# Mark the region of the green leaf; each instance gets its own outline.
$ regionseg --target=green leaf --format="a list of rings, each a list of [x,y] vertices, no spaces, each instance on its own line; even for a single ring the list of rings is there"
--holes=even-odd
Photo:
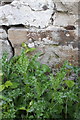
[[[2,78],[3,74],[0,70],[0,85],[2,82]]]
[[[5,85],[0,85],[0,92],[4,90],[5,89]]]
[[[20,84],[16,82],[12,82],[11,88],[17,88],[19,85]]]
[[[0,71],[0,78],[3,74],[2,71],[1,73]]]
[[[30,90],[29,84],[26,84],[25,87],[25,91],[27,94]]]
[[[7,98],[2,95],[0,95],[0,99],[2,99],[6,101],[7,101]]]
[[[21,116],[21,119],[28,119],[32,120],[39,119],[48,119],[52,118],[56,120],[59,118],[59,120],[65,119],[65,113],[68,113],[67,116],[68,116],[67,119],[70,117],[69,114],[71,110],[73,110],[71,115],[71,119],[75,119],[72,117],[72,115],[74,116],[76,109],[79,111],[79,109],[77,108],[75,109],[76,105],[80,106],[79,105],[79,79],[80,78],[76,79],[76,83],[72,80],[67,80],[74,72],[73,67],[66,62],[63,65],[59,70],[57,68],[56,70],[54,69],[51,70],[48,66],[37,61],[40,55],[41,56],[45,53],[39,53],[33,56],[32,55],[27,56],[26,53],[29,52],[33,51],[35,48],[30,48],[26,45],[28,44],[23,43],[23,48],[21,54],[18,56],[16,56],[12,57],[9,61],[5,60],[7,59],[4,55],[4,59],[2,58],[3,59],[1,65],[2,63],[2,69],[0,72],[0,78],[3,78],[0,80],[1,84],[0,89],[2,91],[2,95],[0,95],[0,102],[3,102],[0,105],[1,106],[2,105],[2,115],[3,119],[7,119],[11,118],[11,120],[18,118],[18,120]],[[75,75],[77,70],[78,73],[78,70],[74,68],[75,70]],[[7,89],[4,88],[8,87],[7,88]],[[3,71],[3,75],[2,73]],[[3,81],[3,85],[2,83]],[[67,98],[67,102],[66,100]]]
[[[5,87],[9,88],[8,87],[13,85],[11,81],[7,81],[6,80]]]
[[[26,110],[26,108],[24,107],[20,107],[19,110]]]
[[[50,72],[50,68],[45,64],[42,64],[42,70],[45,72]]]
[[[37,61],[33,63],[35,69],[39,69],[40,67],[40,62]]]
[[[26,48],[27,47],[26,43],[22,43],[22,47]]]
[[[26,48],[25,51],[26,53],[34,51],[36,48]]]
[[[28,44],[22,43],[22,47],[26,49],[25,50],[26,53],[34,51],[36,48],[30,48],[26,45]]]
[[[28,112],[30,112],[34,110],[30,107],[33,105],[33,101],[31,101],[28,106],[26,110]]]
[[[74,86],[75,82],[74,84],[74,81],[70,80],[65,80],[66,85],[70,88]]]

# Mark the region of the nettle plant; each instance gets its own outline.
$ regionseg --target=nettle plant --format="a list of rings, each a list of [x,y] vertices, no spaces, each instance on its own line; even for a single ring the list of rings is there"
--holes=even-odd
[[[43,64],[39,64],[41,63],[37,61],[38,56],[39,58],[39,53],[34,56],[27,56],[26,53],[33,50],[34,49],[28,49],[26,45],[24,44],[23,43],[23,47],[27,49],[22,49],[21,53],[19,56],[15,56],[8,61],[7,62],[7,58],[6,54],[4,54],[2,60],[1,58],[2,71],[0,74],[0,84],[0,104],[2,112],[0,112],[0,119],[3,120],[7,119],[14,120],[52,120],[79,120],[80,116],[80,107],[79,96],[80,98],[79,89],[79,85],[80,85],[79,81],[80,79],[78,75],[79,68],[71,66],[68,62],[65,62],[63,65],[56,74],[54,76],[51,70],[48,65]],[[74,80],[68,80],[69,76],[73,73],[77,74],[76,75],[76,79]]]

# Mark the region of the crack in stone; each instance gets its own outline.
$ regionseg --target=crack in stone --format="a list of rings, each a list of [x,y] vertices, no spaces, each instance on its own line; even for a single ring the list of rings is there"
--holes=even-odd
[[[8,38],[7,36],[5,39],[7,42],[8,40],[9,45],[11,48],[11,54],[12,54],[10,58],[12,58],[13,57],[15,53],[14,54],[14,49],[12,45],[12,44]],[[9,26],[2,25],[1,27],[4,31],[5,29],[5,31],[8,36],[8,32]]]
[[[50,22],[51,20],[51,25],[53,25],[54,19],[53,17],[57,11],[56,4],[54,3],[53,13],[51,15]]]
[[[32,8],[29,4],[23,3],[22,4],[22,5],[27,6],[31,9],[31,10],[36,12],[37,11],[44,11],[48,9],[50,9],[45,5],[44,4],[41,10],[36,10]],[[12,3],[11,6],[14,6]]]
[[[26,5],[33,11],[44,11],[48,9],[49,9],[45,4],[42,8],[44,9],[40,10],[34,10],[33,7],[32,9],[30,5]]]
[[[33,11],[35,11],[33,8],[32,9],[30,5],[26,5]]]

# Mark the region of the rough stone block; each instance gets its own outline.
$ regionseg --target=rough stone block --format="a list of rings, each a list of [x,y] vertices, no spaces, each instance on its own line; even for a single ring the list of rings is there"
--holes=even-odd
[[[56,26],[61,26],[59,27],[64,26],[62,27],[69,25],[75,25],[75,21],[78,19],[77,15],[73,15],[72,13],[72,15],[64,12],[57,12],[54,16],[54,20],[53,25]]]
[[[13,1],[10,5],[7,5],[0,7],[0,25],[8,25],[6,26],[13,25],[22,24],[26,26],[32,26],[44,28],[49,25],[51,21],[50,19],[54,11],[54,2],[53,4],[52,0],[46,0],[48,1],[42,0],[25,0],[27,1],[22,0],[18,1],[17,0]],[[45,6],[47,7],[44,7]]]
[[[7,39],[7,34],[5,30],[1,28],[0,29],[0,39]]]
[[[51,68],[56,68],[62,65],[64,61],[68,60],[71,64],[76,65],[78,65],[78,48],[74,48],[70,45],[66,46],[67,45],[61,46],[55,46],[49,45],[48,47],[48,45],[44,47],[39,49],[38,51],[40,51],[42,48],[43,50],[42,56],[40,56],[39,60],[41,63],[49,65]]]
[[[33,41],[36,45],[37,46],[41,44],[46,45],[50,44],[55,45],[53,44],[59,45],[57,44],[64,45],[72,44],[72,46],[76,45],[75,47],[77,47],[77,45],[75,43],[79,42],[78,41],[77,37],[78,38],[76,30],[68,30],[61,28],[56,28],[52,26],[53,27],[50,27],[44,30],[45,29],[39,29],[41,30],[37,29],[36,30],[34,29],[29,29],[16,27],[16,28],[14,27],[9,29],[8,32],[8,38],[12,44],[14,48],[16,45],[21,45],[24,41],[26,44],[33,43]],[[71,28],[74,26],[67,26]]]
[[[10,59],[11,58],[13,54],[12,49],[8,41],[6,39],[5,41],[1,39],[0,40],[0,59],[1,59],[4,52],[7,52],[8,54],[8,59]]]
[[[22,42],[25,42],[28,46],[29,47],[35,47],[37,48],[35,52],[33,54],[37,52],[42,52],[42,55],[39,60],[40,60],[41,63],[45,63],[52,67],[52,66],[60,63],[60,61],[65,61],[66,59],[73,63],[78,63],[78,41],[77,36],[75,31],[77,30],[68,30],[60,28],[56,28],[52,26],[53,27],[46,28],[45,30],[43,29],[38,30],[33,29],[17,28],[12,28],[8,30],[8,35],[9,33],[8,37],[10,41],[14,47],[15,51],[15,54],[18,55],[20,54],[21,46]]]
[[[16,27],[9,29],[8,32],[8,38],[12,44],[12,46],[21,45],[22,43],[27,41],[27,32],[25,28],[14,28]]]

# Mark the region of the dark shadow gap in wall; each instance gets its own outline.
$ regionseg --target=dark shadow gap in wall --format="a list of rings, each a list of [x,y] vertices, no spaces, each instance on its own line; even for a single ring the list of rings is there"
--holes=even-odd
[[[10,25],[10,27],[20,27],[27,28],[22,24],[18,24],[14,25]]]
[[[11,42],[9,40],[7,36],[7,41],[8,41],[11,47],[12,54],[12,58],[15,54],[15,52]],[[11,26],[2,25],[1,27],[5,30],[8,35],[8,30],[10,27]]]
[[[8,29],[10,29],[12,27],[20,27],[27,28],[22,24],[18,24],[16,25],[8,25],[10,26],[4,25],[0,26],[1,27],[8,33]]]
[[[66,30],[75,30],[76,28],[76,27],[72,25],[69,25],[64,27]]]
[[[1,27],[5,30],[8,35],[8,29],[10,29],[12,27],[20,27],[24,28],[26,27],[22,24],[18,24],[16,25],[12,25],[8,26],[4,25],[0,26]],[[12,58],[15,54],[15,51],[13,45],[12,47],[12,43],[9,41],[8,37],[7,39],[11,47],[12,51]]]
[[[1,27],[5,30],[8,35],[8,30],[10,27],[11,26],[2,25]]]
[[[9,4],[10,4],[15,0],[0,0],[0,5],[3,6]]]
[[[8,40],[8,41],[10,45],[12,50],[11,49],[12,53],[12,58],[15,54],[14,47],[13,47],[11,42]]]

